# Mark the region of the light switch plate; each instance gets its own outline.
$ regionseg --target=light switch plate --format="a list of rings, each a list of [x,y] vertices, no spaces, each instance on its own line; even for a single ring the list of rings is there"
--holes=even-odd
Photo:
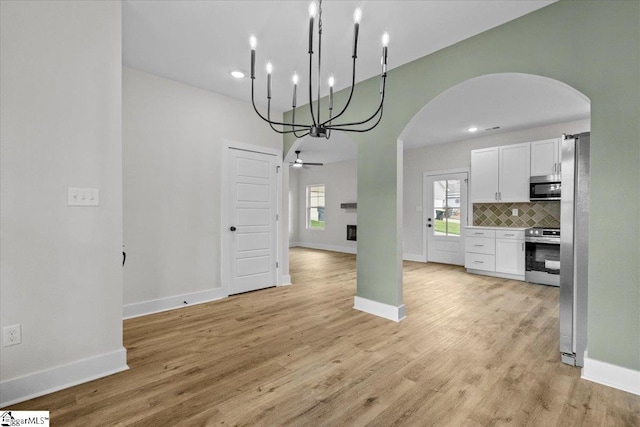
[[[68,206],[99,206],[99,189],[91,188],[68,188]]]
[[[519,209],[517,208],[513,208],[512,211],[512,216],[518,216],[519,212]]]

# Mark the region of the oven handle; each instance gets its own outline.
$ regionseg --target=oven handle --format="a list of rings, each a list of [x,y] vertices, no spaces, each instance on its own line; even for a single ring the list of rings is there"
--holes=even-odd
[[[543,243],[556,245],[560,245],[560,240],[559,238],[547,237],[549,238],[541,237],[526,237],[525,240],[526,243]]]

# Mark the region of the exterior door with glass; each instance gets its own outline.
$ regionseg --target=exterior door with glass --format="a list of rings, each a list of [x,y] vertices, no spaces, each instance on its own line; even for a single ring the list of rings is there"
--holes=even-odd
[[[426,205],[424,211],[426,237],[427,261],[459,265],[464,265],[464,228],[467,222],[467,182],[468,174],[464,172],[424,176],[423,184],[424,198]]]

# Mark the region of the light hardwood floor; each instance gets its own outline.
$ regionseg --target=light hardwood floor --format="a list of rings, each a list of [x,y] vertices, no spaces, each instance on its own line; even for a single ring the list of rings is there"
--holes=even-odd
[[[399,324],[352,309],[355,283],[355,256],[298,248],[291,251],[291,272],[294,285],[249,293],[214,302],[124,321],[124,341],[131,370],[16,405],[12,409],[50,410],[53,426],[140,425],[144,426],[257,425],[343,426],[378,425],[494,426],[498,425],[565,426],[640,426],[640,397],[579,379],[580,371],[558,362],[558,289],[495,278],[467,275],[461,267],[405,262],[404,293],[408,318]]]

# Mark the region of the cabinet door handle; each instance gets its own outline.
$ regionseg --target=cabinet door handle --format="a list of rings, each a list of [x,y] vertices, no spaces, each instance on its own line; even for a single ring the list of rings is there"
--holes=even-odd
[[[495,195],[495,199],[497,202],[498,198],[498,192],[496,192]]]
[[[553,170],[554,175],[557,171],[557,163],[554,163]]]
[[[481,264],[485,263],[482,261],[474,261],[474,263]]]
[[[522,250],[524,253],[525,249],[525,244],[523,241],[522,246]]]
[[[512,236],[512,237],[516,235],[514,234],[506,234],[503,236],[507,237],[505,236]]]
[[[482,247],[485,245],[481,244],[475,244],[474,247]]]
[[[501,192],[498,192],[498,200],[501,200]]]

